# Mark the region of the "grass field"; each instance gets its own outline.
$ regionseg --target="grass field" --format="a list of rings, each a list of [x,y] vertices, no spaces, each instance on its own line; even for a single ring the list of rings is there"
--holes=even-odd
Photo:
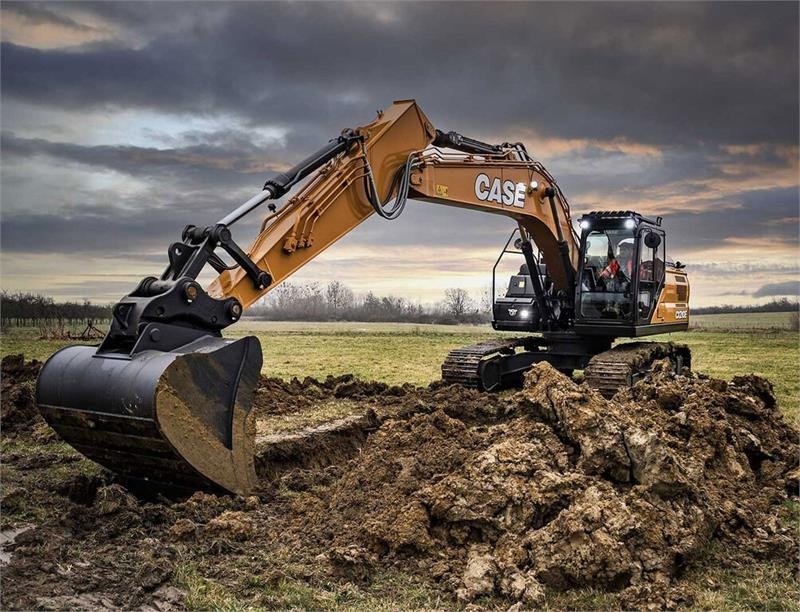
[[[722,314],[692,315],[690,319],[690,329],[727,330],[745,331],[750,330],[791,330],[795,313],[787,312],[771,312],[767,313],[736,313]]]
[[[350,373],[367,380],[378,380],[393,384],[408,382],[423,386],[439,378],[441,362],[452,348],[496,336],[487,326],[458,326],[385,323],[328,323],[264,322],[245,319],[225,332],[230,336],[256,335],[261,340],[265,375],[287,378],[309,376],[320,377]],[[651,337],[657,340],[671,340],[688,344],[692,349],[694,370],[727,380],[738,374],[754,373],[769,378],[775,386],[781,407],[795,423],[800,423],[800,345],[797,332],[788,329],[791,313],[754,313],[741,315],[704,315],[696,317],[697,327],[687,332]],[[42,360],[69,341],[39,340],[34,329],[12,328],[3,333],[0,348],[2,355],[17,353]]]

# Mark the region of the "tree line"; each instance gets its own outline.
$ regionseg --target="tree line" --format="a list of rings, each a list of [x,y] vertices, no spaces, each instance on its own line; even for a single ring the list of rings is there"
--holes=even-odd
[[[784,297],[772,300],[763,304],[733,305],[723,305],[694,308],[691,311],[692,314],[723,314],[746,313],[771,312],[797,312],[800,307],[798,301]]]
[[[463,288],[447,289],[437,304],[426,305],[398,296],[379,296],[371,291],[364,295],[357,295],[346,285],[338,281],[332,281],[325,285],[313,282],[303,284],[283,283],[271,291],[261,302],[246,311],[248,317],[264,320],[287,321],[291,320],[324,321],[397,322],[451,324],[488,322],[491,318],[491,301],[488,292],[477,301]],[[35,327],[84,325],[90,320],[99,323],[110,321],[112,305],[95,304],[87,300],[60,302],[41,294],[1,291],[0,296],[0,317],[3,326]],[[691,309],[693,314],[714,314],[756,312],[797,312],[800,307],[797,301],[781,298],[759,305],[722,305]]]
[[[446,289],[441,301],[434,305],[424,305],[406,298],[394,296],[379,296],[372,292],[359,297],[346,285],[338,281],[333,281],[324,286],[317,283],[298,284],[284,283],[275,288],[257,305],[252,306],[245,312],[248,317],[264,320],[395,322],[454,324],[465,323],[480,323],[489,321],[491,306],[485,298],[479,305],[463,288]],[[96,323],[110,321],[112,305],[97,305],[87,300],[81,301],[55,302],[53,298],[41,294],[1,291],[0,296],[0,315],[2,326],[35,327],[42,329],[50,327],[62,328],[83,324],[90,320]]]
[[[283,283],[270,292],[259,305],[250,307],[246,316],[264,320],[288,320],[436,323],[443,324],[480,323],[489,321],[491,306],[486,299],[477,301],[463,288],[452,288],[445,291],[441,301],[433,305],[426,305],[398,296],[379,296],[371,291],[362,296],[357,295],[346,285],[338,281],[332,281],[324,285],[314,282],[302,284]]]
[[[39,294],[1,291],[0,296],[0,319],[3,327],[11,326],[28,327],[41,327],[45,325],[56,324],[61,325],[85,324],[89,319],[98,322],[110,320],[112,305],[102,305],[94,304],[87,300],[80,302],[55,302],[53,298]]]

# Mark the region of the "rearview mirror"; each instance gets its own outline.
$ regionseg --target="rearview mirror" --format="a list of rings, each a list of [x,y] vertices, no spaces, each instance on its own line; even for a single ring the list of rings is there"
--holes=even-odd
[[[660,245],[661,241],[661,236],[653,232],[649,232],[645,235],[644,242],[645,246],[650,249],[655,249]]]

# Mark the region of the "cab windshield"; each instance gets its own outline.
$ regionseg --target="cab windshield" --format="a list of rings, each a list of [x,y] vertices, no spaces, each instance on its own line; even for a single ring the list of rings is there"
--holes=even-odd
[[[633,315],[631,293],[634,274],[635,238],[633,229],[609,229],[590,232],[585,238],[584,257],[581,276],[580,307],[580,315],[585,318],[594,319],[612,319],[630,321]]]

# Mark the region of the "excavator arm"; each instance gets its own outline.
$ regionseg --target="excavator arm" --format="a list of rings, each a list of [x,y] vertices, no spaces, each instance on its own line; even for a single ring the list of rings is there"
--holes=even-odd
[[[289,171],[267,180],[262,191],[215,224],[206,227],[186,226],[181,240],[169,246],[169,264],[160,277],[147,277],[114,307],[110,330],[99,347],[71,346],[58,351],[45,363],[37,383],[37,404],[48,423],[80,452],[144,488],[191,490],[204,486],[243,494],[255,488],[253,399],[263,360],[257,338],[225,339],[220,332],[240,318],[245,309],[374,213],[391,220],[400,214],[408,198],[508,216],[520,226],[523,253],[533,265],[533,240],[542,253],[559,294],[559,309],[537,288],[543,329],[556,330],[569,315],[578,260],[578,242],[573,232],[568,205],[554,179],[517,144],[492,145],[436,130],[413,100],[397,101],[368,125],[343,133]],[[266,203],[269,211],[254,242],[245,251],[235,242],[230,226]],[[205,290],[196,279],[207,265],[220,274]],[[275,202],[304,180],[300,189],[279,208]],[[230,266],[218,253],[222,249],[234,263]]]
[[[435,130],[414,101],[399,101],[380,114],[375,121],[356,130],[348,131],[354,136],[347,149],[323,163],[318,163],[313,175],[279,210],[275,209],[263,220],[260,232],[248,250],[249,258],[262,270],[269,274],[272,283],[260,288],[242,267],[222,271],[219,276],[208,288],[208,293],[218,298],[234,297],[246,308],[376,212],[364,191],[367,183],[379,193],[388,193],[395,179],[411,157],[428,146],[435,136]],[[272,186],[273,179],[265,185],[266,190]],[[279,184],[285,184],[284,179],[278,178]]]
[[[218,298],[236,298],[245,308],[375,213],[390,218],[398,216],[407,198],[509,217],[519,224],[523,237],[532,239],[541,251],[557,288],[569,294],[573,291],[578,260],[578,242],[573,229],[568,204],[553,178],[541,164],[532,160],[522,145],[488,145],[452,132],[447,134],[434,129],[414,101],[398,101],[371,123],[355,132],[363,137],[349,149],[322,165],[310,181],[279,210],[274,211],[264,219],[260,233],[248,249],[248,257],[271,278],[271,284],[260,288],[243,267],[223,271],[208,288],[208,293]],[[387,207],[380,195],[386,200],[393,198],[393,203]]]

